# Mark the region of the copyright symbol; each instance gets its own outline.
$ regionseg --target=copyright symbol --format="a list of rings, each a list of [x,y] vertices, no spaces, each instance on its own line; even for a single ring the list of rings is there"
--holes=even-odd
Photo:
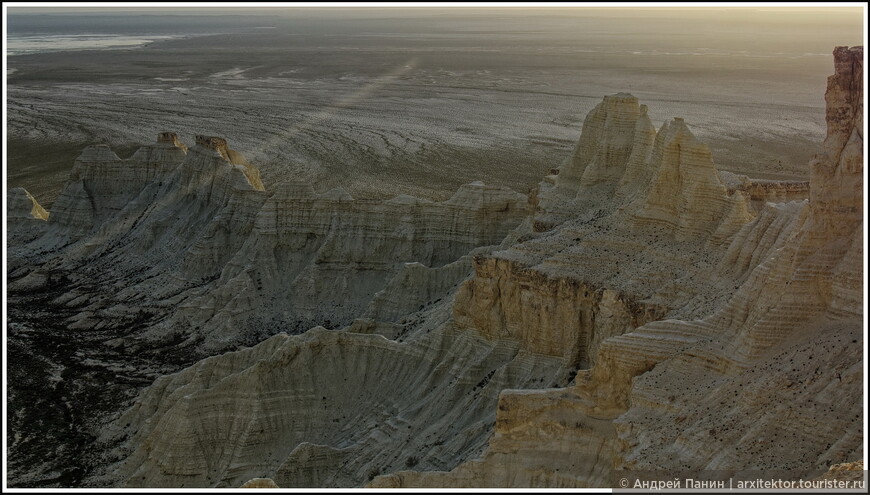
[[[621,488],[627,488],[629,485],[629,480],[626,478],[622,478],[619,483]]]

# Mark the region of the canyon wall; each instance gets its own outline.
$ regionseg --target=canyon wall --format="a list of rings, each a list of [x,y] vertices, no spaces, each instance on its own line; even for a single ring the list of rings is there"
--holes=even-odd
[[[793,478],[816,475],[829,465],[861,457],[863,205],[863,49],[838,48],[827,92],[828,134],[808,184],[766,183],[718,172],[710,151],[678,117],[655,129],[646,106],[627,93],[608,96],[586,117],[576,151],[529,197],[477,182],[461,187],[451,199],[438,203],[402,196],[384,202],[356,200],[340,188],[320,193],[310,184],[291,181],[265,189],[255,168],[218,137],[199,136],[189,150],[170,132],[124,161],[101,145],[85,150],[47,220],[23,190],[10,195],[10,223],[32,229],[10,245],[10,291],[26,295],[63,282],[64,291],[49,303],[72,313],[62,323],[75,332],[110,331],[103,344],[130,354],[165,349],[207,357],[176,373],[160,377],[101,425],[96,447],[103,468],[87,476],[91,485],[138,487],[235,487],[254,478],[269,478],[282,487],[345,486],[406,487],[607,487],[620,478],[689,473],[697,478],[776,471]]]
[[[65,277],[70,281],[65,294],[53,302],[80,310],[69,318],[69,329],[125,328],[146,309],[151,321],[148,330],[115,343],[135,348],[167,340],[178,341],[204,355],[260,340],[281,331],[299,332],[320,324],[335,328],[349,324],[365,311],[370,301],[411,262],[435,269],[453,262],[480,246],[499,244],[528,215],[527,197],[506,189],[477,182],[461,187],[451,199],[439,203],[402,196],[387,201],[355,200],[340,189],[316,194],[310,184],[283,183],[273,192],[265,192],[256,169],[220,138],[197,135],[197,144],[188,150],[173,133],[161,133],[156,144],[142,147],[124,161],[104,145],[85,148],[42,231],[11,245],[10,286],[13,291],[36,291],[50,281]],[[24,204],[26,190],[10,195],[10,201]],[[453,272],[454,285],[471,270],[466,264],[463,274]]]
[[[319,324],[331,328],[346,326],[363,314],[373,298],[413,262],[434,270],[452,263],[476,247],[497,244],[527,215],[526,197],[507,189],[473,183],[461,187],[450,200],[438,203],[402,196],[386,201],[356,201],[339,189],[317,195],[308,184],[286,184],[265,202],[254,220],[250,236],[226,264],[211,290],[183,302],[171,324],[176,328],[209,328],[207,338],[223,331],[231,339],[244,326],[251,335],[271,335],[279,328],[298,332]],[[451,277],[457,282],[469,274],[466,266]]]
[[[709,238],[706,246],[725,245],[713,274],[738,285],[724,303],[685,318],[654,321],[603,342],[592,368],[578,372],[574,386],[544,391],[504,391],[500,394],[496,431],[485,454],[448,472],[402,472],[375,478],[370,487],[521,486],[548,487],[617,486],[618,479],[726,479],[730,477],[808,479],[825,471],[829,465],[863,457],[862,387],[863,377],[863,248],[863,48],[838,47],[835,51],[835,74],[827,80],[828,132],[822,151],[813,161],[809,201],[765,205],[756,218],[733,232]],[[657,207],[663,203],[655,202],[653,211],[666,212],[666,224],[678,237],[681,225],[708,225],[703,229],[686,229],[682,235],[711,233],[715,219],[672,221],[680,209]],[[655,215],[641,214],[633,218],[646,221]],[[671,181],[683,174],[670,173]]]
[[[401,195],[388,201],[356,200],[340,189],[317,193],[311,184],[287,182],[265,191],[254,168],[218,137],[197,136],[196,145],[186,149],[172,133],[161,133],[156,144],[143,147],[125,161],[103,145],[86,148],[48,220],[23,189],[10,195],[10,292],[23,307],[39,306],[39,315],[54,315],[49,323],[27,314],[28,324],[73,332],[79,351],[58,369],[109,367],[110,389],[126,392],[112,397],[116,414],[87,418],[95,443],[83,447],[98,469],[115,463],[120,455],[131,455],[121,470],[91,473],[88,486],[235,486],[263,471],[262,450],[252,445],[250,454],[212,456],[242,441],[240,434],[260,443],[259,431],[233,428],[198,458],[189,453],[169,454],[178,469],[146,462],[154,453],[183,448],[176,431],[142,428],[153,416],[188,414],[167,403],[153,410],[135,407],[119,420],[118,414],[129,407],[141,377],[131,380],[118,361],[135,354],[143,375],[211,354],[223,370],[220,352],[259,342],[250,365],[228,371],[227,405],[236,403],[234,380],[257,375],[271,355],[270,336],[284,338],[289,353],[274,364],[282,367],[292,355],[303,354],[286,377],[262,386],[269,390],[284,380],[300,378],[261,420],[292,425],[267,431],[288,450],[273,453],[282,460],[269,474],[286,486],[313,484],[352,485],[410,464],[446,469],[458,463],[456,452],[479,452],[491,431],[498,389],[539,386],[565,374],[558,359],[525,353],[514,343],[493,344],[469,334],[452,332],[448,320],[455,287],[471,273],[470,253],[488,252],[511,236],[529,215],[527,196],[479,182],[463,185],[450,199],[438,203]],[[296,417],[319,415],[323,406],[338,414],[327,421],[293,426]],[[50,389],[90,390],[69,373]],[[183,386],[211,394],[217,374]],[[341,382],[348,388],[301,400],[302,390],[325,390]],[[422,393],[438,398],[429,411],[419,408]],[[221,430],[232,413],[206,421]],[[164,380],[148,390],[169,402],[175,396],[162,397]],[[302,339],[287,337],[320,324],[333,328],[307,331]],[[108,420],[127,421],[128,427],[104,427]],[[192,434],[190,449],[202,444],[198,433]],[[389,417],[394,426],[384,431],[380,420]],[[396,376],[406,376],[410,381],[398,389]],[[338,353],[323,360],[324,345]],[[344,405],[320,401],[331,394]],[[407,344],[386,340],[383,335],[408,340]],[[214,466],[199,474],[191,473],[203,465]],[[403,456],[384,455],[402,448]],[[324,382],[308,381],[317,373]]]

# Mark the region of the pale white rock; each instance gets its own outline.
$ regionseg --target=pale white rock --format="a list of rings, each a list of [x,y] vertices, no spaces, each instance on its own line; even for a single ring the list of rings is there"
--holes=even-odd
[[[376,478],[369,487],[448,487],[509,486],[560,487],[616,486],[620,478],[632,479],[647,470],[659,474],[656,479],[698,477],[714,471],[738,478],[776,477],[805,480],[823,472],[830,465],[862,457],[863,298],[860,294],[863,253],[863,154],[861,137],[863,106],[863,48],[836,48],[835,75],[829,79],[827,96],[829,132],[821,155],[814,160],[809,201],[763,205],[754,221],[738,226],[736,233],[716,236],[715,218],[679,220],[682,213],[674,198],[711,197],[721,186],[733,190],[735,183],[718,184],[710,177],[693,191],[675,191],[671,199],[656,191],[657,182],[642,199],[639,220],[656,216],[673,236],[712,236],[707,248],[725,242],[725,250],[714,251],[717,266],[709,272],[739,287],[724,300],[691,318],[654,321],[602,342],[592,369],[579,371],[573,387],[548,391],[502,392],[495,434],[485,454],[448,472],[401,472]],[[651,162],[668,162],[658,173],[678,179],[684,166],[694,175],[705,169],[705,152],[688,140],[690,156],[666,144],[680,142],[680,122],[661,129]],[[575,231],[574,236],[590,235],[588,231]]]
[[[760,179],[752,179],[747,176],[719,170],[719,178],[729,191],[741,191],[750,201],[751,210],[757,214],[768,202],[779,203],[809,199],[809,181],[770,180]]]
[[[12,287],[33,286],[34,281],[51,279],[46,274],[63,274],[71,280],[70,291],[77,292],[76,283],[83,283],[81,291],[102,292],[104,296],[71,321],[77,328],[89,328],[96,324],[124,326],[139,313],[123,316],[106,310],[114,304],[138,301],[146,294],[154,306],[174,307],[177,303],[173,298],[213,277],[241,245],[252,228],[254,218],[266,195],[251,185],[245,175],[213,149],[199,145],[188,150],[166,141],[162,134],[157,144],[144,147],[127,160],[121,160],[108,148],[100,146],[87,148],[77,161],[68,183],[54,207],[44,235],[30,242],[9,248],[15,253],[23,253],[34,273],[11,282]]]
[[[345,326],[366,312],[370,303],[398,276],[394,284],[402,284],[409,273],[406,263],[415,262],[445,275],[432,285],[417,288],[419,295],[402,294],[401,308],[408,308],[440,298],[470,272],[468,264],[441,270],[476,247],[499,244],[528,214],[526,197],[508,189],[482,185],[463,185],[450,200],[439,203],[400,197],[389,201],[354,200],[318,195],[306,184],[286,184],[265,202],[254,220],[251,235],[226,264],[210,290],[181,303],[176,317],[151,332],[154,338],[187,327],[193,336],[203,338],[206,347],[220,348],[253,336],[266,336],[287,321],[295,325],[287,330],[298,331],[320,323],[333,328]],[[394,319],[399,315],[394,308],[384,318]],[[208,335],[197,332],[196,327],[209,329]]]
[[[471,332],[459,332],[448,324],[401,344],[379,336],[314,328],[300,336],[277,335],[250,349],[209,358],[177,374],[163,377],[149,387],[104,437],[129,435],[130,440],[123,443],[124,462],[106,468],[106,478],[130,487],[237,486],[253,476],[268,476],[281,486],[358,486],[376,475],[413,465],[430,469],[450,469],[461,458],[481,451],[492,425],[499,391],[507,387],[527,387],[549,382],[560,366],[559,360],[522,352],[510,342],[490,342]]]
[[[602,183],[613,183],[619,180],[625,172],[625,165],[632,152],[636,124],[640,116],[640,108],[637,98],[627,93],[621,93],[607,97],[588,114],[584,122],[581,137],[572,155],[560,168],[557,183],[560,188],[569,189],[586,188]]]
[[[654,223],[659,223],[675,231],[675,239],[680,240],[717,233],[722,238],[726,238],[744,223],[751,219],[745,198],[738,192],[729,195],[727,189],[720,181],[708,147],[697,141],[681,118],[675,118],[660,129],[647,166],[655,171],[650,183],[651,187],[642,200],[635,201],[629,208],[638,208],[631,213],[636,225]]]
[[[829,134],[813,166],[809,201],[771,202],[798,198],[802,186],[770,186],[717,172],[709,151],[678,118],[655,130],[645,108],[626,93],[608,97],[588,115],[574,155],[530,197],[480,183],[465,185],[447,202],[429,202],[403,196],[386,201],[353,200],[339,190],[318,195],[311,184],[283,184],[270,194],[259,189],[255,174],[217,138],[200,137],[181,162],[146,185],[106,223],[90,202],[89,182],[77,179],[68,184],[66,211],[49,240],[73,243],[43,265],[54,269],[84,265],[77,281],[121,280],[101,294],[81,284],[55,302],[88,304],[70,321],[70,328],[103,328],[133,310],[144,295],[167,318],[136,334],[158,341],[180,335],[188,345],[215,352],[260,340],[256,346],[209,357],[180,372],[159,378],[101,435],[115,462],[91,482],[133,487],[230,487],[266,475],[280,486],[611,487],[622,476],[650,469],[671,472],[782,470],[784,476],[805,478],[829,465],[862,457],[862,398],[863,128],[862,49],[839,48],[827,96]],[[50,282],[55,271],[21,268],[11,286],[32,288]],[[312,326],[334,316],[341,331],[317,326],[296,337],[280,333],[287,321]],[[93,149],[82,163],[109,164],[116,160],[103,149]],[[47,252],[48,241],[41,239],[14,249]],[[120,205],[112,192],[105,203]]]

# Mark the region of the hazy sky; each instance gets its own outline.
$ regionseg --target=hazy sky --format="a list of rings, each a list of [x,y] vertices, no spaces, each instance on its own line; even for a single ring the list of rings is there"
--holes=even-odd
[[[241,6],[237,7],[220,7],[204,5],[195,7],[176,7],[164,6],[144,8],[140,6],[122,7],[7,7],[10,17],[20,14],[111,15],[164,15],[171,14],[205,16],[248,15],[267,15],[279,18],[329,18],[360,19],[373,18],[458,16],[471,18],[486,18],[493,15],[504,16],[531,16],[540,19],[552,16],[563,18],[623,18],[628,25],[632,19],[693,20],[732,24],[745,27],[782,26],[830,28],[847,33],[857,33],[861,38],[854,42],[861,43],[866,9],[861,6],[849,7],[802,7],[784,6],[762,7],[728,7],[716,6],[694,7],[654,7],[618,6],[608,8],[576,6],[548,7],[474,7],[460,6],[436,8],[424,7],[274,7]],[[682,33],[674,32],[675,37]]]
[[[643,7],[631,6],[597,7],[575,6],[543,7],[509,6],[478,7],[470,6],[434,7],[371,7],[321,6],[315,7],[287,6],[255,6],[247,5],[235,7],[211,6],[204,4],[194,7],[157,6],[153,7],[132,6],[116,7],[44,7],[40,6],[8,7],[9,13],[82,14],[132,14],[141,13],[219,15],[246,13],[265,13],[291,15],[303,12],[320,13],[327,15],[365,16],[392,13],[427,15],[451,13],[481,14],[490,13],[526,15],[531,12],[543,14],[573,14],[593,16],[609,16],[616,15],[634,17],[688,15],[693,16],[726,15],[735,19],[742,18],[749,22],[760,15],[771,20],[777,16],[781,22],[810,22],[821,19],[861,19],[865,10],[857,2],[854,7],[841,7],[837,6],[811,7],[776,6],[771,7],[721,6],[681,7]]]

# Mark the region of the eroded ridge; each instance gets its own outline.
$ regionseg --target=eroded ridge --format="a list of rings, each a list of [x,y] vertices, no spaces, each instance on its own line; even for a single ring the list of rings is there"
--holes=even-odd
[[[764,472],[807,479],[835,464],[861,457],[863,202],[863,48],[837,48],[834,74],[827,83],[828,135],[812,166],[810,185],[767,184],[717,171],[709,150],[678,117],[655,129],[644,105],[628,93],[609,96],[587,116],[576,150],[530,197],[474,182],[439,204],[402,195],[385,202],[355,200],[341,188],[318,193],[310,183],[289,182],[269,191],[255,185],[250,168],[219,139],[200,136],[188,152],[161,134],[158,150],[177,161],[153,166],[145,159],[121,192],[110,192],[95,172],[124,175],[111,149],[93,148],[79,161],[64,204],[44,221],[20,214],[28,206],[18,194],[20,220],[45,230],[41,236],[14,248],[12,288],[21,292],[63,282],[70,290],[50,303],[72,306],[69,329],[123,329],[123,319],[147,303],[155,318],[106,342],[128,352],[172,340],[176,347],[216,354],[157,380],[103,421],[94,450],[105,465],[89,474],[88,483],[116,486],[235,487],[255,478],[271,478],[278,486],[563,487],[614,486],[615,479],[645,473]]]
[[[63,431],[36,439],[40,431],[24,422],[15,425],[22,438],[11,448],[28,450],[13,472],[23,484],[45,479],[75,484],[106,463],[99,460],[140,427],[97,442],[103,424],[128,407],[145,380],[179,369],[203,357],[322,325],[336,331],[349,326],[348,366],[360,366],[360,380],[383,379],[383,383],[355,383],[354,387],[383,397],[365,408],[351,401],[344,415],[353,414],[353,425],[368,424],[376,409],[392,402],[394,375],[419,362],[397,356],[419,356],[426,349],[367,351],[358,339],[419,338],[441,324],[455,287],[471,273],[471,255],[500,245],[529,214],[527,196],[477,181],[462,187],[448,201],[434,202],[402,195],[386,201],[356,200],[340,188],[318,193],[309,183],[287,182],[266,191],[255,168],[221,138],[200,136],[189,149],[173,133],[160,133],[155,144],[142,147],[130,159],[121,159],[105,145],[84,149],[49,216],[22,190],[10,193],[10,304],[28,323],[12,332],[18,357],[37,355],[40,347],[68,348],[67,332],[74,332],[76,353],[57,352],[17,375],[39,390],[13,391],[13,404],[22,420],[41,413],[41,402],[26,400],[31,395],[52,397],[58,387],[78,391],[65,401]],[[476,406],[443,412],[456,421],[456,429],[442,428],[427,441],[432,453],[388,461],[374,457],[380,447],[370,444],[357,467],[335,478],[335,484],[359,484],[371,470],[399,466],[411,457],[446,468],[456,459],[442,452],[447,432],[463,432],[449,452],[480,449],[491,426],[497,386],[529,386],[552,381],[560,364],[556,360],[522,355],[516,346],[468,345],[450,338],[430,359],[433,366],[465,370],[461,387],[452,379],[429,386],[426,372],[418,377],[421,392],[435,386],[445,388],[444,405],[466,396]],[[191,482],[197,487],[220,483],[240,484],[227,463]],[[400,367],[372,375],[369,371],[383,358]],[[332,437],[313,434],[297,438],[333,445]],[[174,486],[176,478],[145,477],[156,485]],[[70,449],[87,450],[87,456],[65,456]],[[330,422],[317,431],[330,435],[336,424]],[[511,370],[503,380],[497,373],[503,366]],[[35,380],[46,372],[60,377]],[[308,403],[287,410],[307,411]],[[249,479],[260,469],[253,462]],[[83,431],[80,421],[95,426]],[[314,369],[305,364],[300,376]],[[336,464],[322,468],[329,474]]]
[[[672,188],[686,176],[703,170],[707,154],[696,146],[667,147],[684,125],[676,121],[654,135],[640,118],[631,132],[635,110],[616,111],[610,125],[623,139],[581,140],[576,156],[542,186],[537,230],[556,229],[512,248],[514,257],[543,268],[558,242],[544,241],[578,224],[566,214],[583,201],[584,185],[602,188],[630,201],[621,208],[638,229],[652,219],[675,240],[701,236],[707,252],[721,246],[710,269],[726,298],[717,305],[692,306],[602,342],[592,369],[580,371],[573,386],[545,391],[504,391],[500,396],[495,433],[484,455],[447,472],[402,472],[376,478],[369,487],[527,486],[544,487],[617,486],[618,479],[643,477],[659,479],[682,475],[712,479],[731,476],[809,479],[837,463],[863,457],[862,386],[863,151],[862,47],[835,49],[835,74],[827,80],[828,134],[821,153],[813,160],[810,201],[765,204],[753,219],[724,199],[706,202],[723,208],[719,216],[691,218],[695,208],[683,208],[692,197],[709,199],[718,186],[711,173],[691,195]],[[667,183],[635,184],[634,199],[624,192],[629,180],[613,186],[611,171],[627,156],[625,169],[640,177],[671,176]],[[584,126],[608,127],[609,109],[634,102],[622,94],[590,113]],[[618,248],[597,247],[598,254],[614,261],[610,273],[627,270]],[[602,278],[594,263],[577,256],[559,266],[583,266],[585,277]],[[650,150],[645,163],[662,163],[658,170],[635,169],[638,148]],[[654,194],[655,189],[670,186],[671,196]],[[579,243],[587,231],[568,231]],[[611,275],[606,284],[620,286],[623,280]],[[671,308],[684,297],[669,298]],[[580,222],[595,224],[594,215]],[[560,251],[552,258],[567,259]],[[634,140],[641,148],[627,147]]]

